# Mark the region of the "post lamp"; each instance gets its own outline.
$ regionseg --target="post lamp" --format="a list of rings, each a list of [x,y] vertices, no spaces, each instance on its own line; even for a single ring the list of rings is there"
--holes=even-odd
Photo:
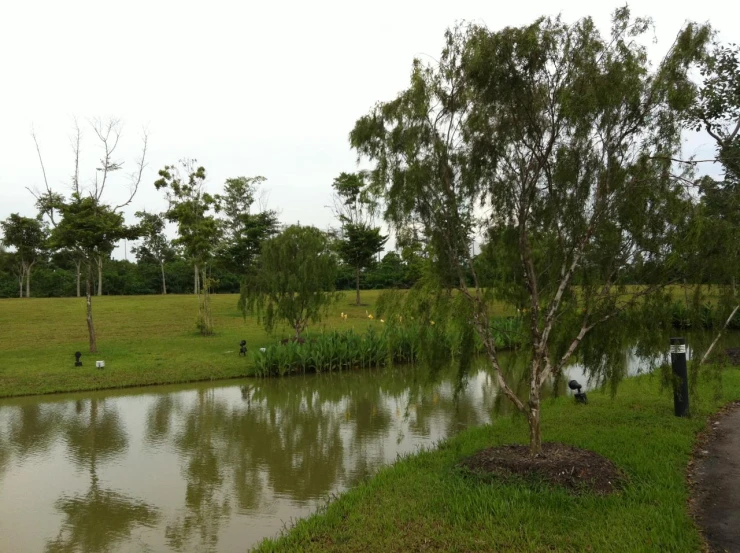
[[[581,391],[582,387],[577,381],[571,380],[568,384],[570,389],[576,392],[574,395],[576,402],[579,403],[587,404],[588,402],[586,393]]]

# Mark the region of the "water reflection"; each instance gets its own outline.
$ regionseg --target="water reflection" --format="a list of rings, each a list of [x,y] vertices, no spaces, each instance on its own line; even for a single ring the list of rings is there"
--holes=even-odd
[[[57,536],[49,540],[44,550],[50,553],[75,552],[94,553],[112,551],[117,542],[127,541],[136,525],[153,525],[157,518],[157,509],[146,503],[110,489],[101,488],[97,466],[115,459],[126,450],[128,439],[116,409],[95,398],[88,402],[88,410],[84,409],[84,403],[78,400],[75,405],[75,414],[62,420],[64,438],[70,459],[78,470],[88,469],[90,481],[89,488],[85,493],[65,494],[55,502],[55,508],[64,514],[64,521]]]
[[[494,377],[485,370],[475,366],[461,383],[453,367],[429,382],[429,372],[417,366],[270,380],[254,380],[150,389],[0,401],[0,533],[7,551],[89,552],[130,551],[242,551],[266,536],[276,534],[289,519],[308,515],[326,495],[344,489],[400,455],[434,443],[466,427],[486,423],[493,413],[512,413],[511,403],[498,393]],[[524,396],[528,386],[525,360],[508,357],[504,364],[517,390]],[[567,376],[553,383],[548,393],[566,394],[567,379],[579,375],[575,365]],[[640,359],[625,353],[624,370],[628,373],[639,370]]]

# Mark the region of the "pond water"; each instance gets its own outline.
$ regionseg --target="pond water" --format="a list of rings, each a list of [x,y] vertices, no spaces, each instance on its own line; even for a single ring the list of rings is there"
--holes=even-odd
[[[311,513],[329,494],[341,491],[399,456],[428,446],[467,427],[485,423],[509,404],[497,397],[495,381],[485,369],[473,368],[467,381],[458,389],[454,370],[444,371],[431,383],[427,371],[414,366],[264,380],[255,379],[128,390],[0,400],[0,552],[139,552],[194,551],[243,552],[263,538],[276,535],[288,522]],[[639,357],[627,355],[627,369],[631,374],[644,368]],[[569,377],[585,379],[576,365],[556,386],[561,394]]]

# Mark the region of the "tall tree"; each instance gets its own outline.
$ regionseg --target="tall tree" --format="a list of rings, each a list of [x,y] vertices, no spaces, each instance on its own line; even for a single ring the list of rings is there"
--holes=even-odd
[[[360,288],[360,276],[362,270],[370,267],[374,264],[376,255],[380,252],[387,241],[388,237],[381,234],[380,228],[373,225],[375,214],[378,207],[376,199],[368,193],[368,188],[365,181],[366,173],[359,173],[342,173],[333,181],[334,197],[334,211],[341,225],[341,231],[338,238],[338,251],[344,263],[354,268],[355,272],[356,296],[356,305],[361,305]]]
[[[252,212],[253,206],[258,199],[259,187],[267,179],[259,177],[240,177],[227,179],[224,186],[224,193],[216,196],[216,206],[222,217],[224,236],[218,251],[219,260],[224,267],[240,275],[245,275],[259,251],[263,241],[275,235],[278,231],[277,212],[260,207],[256,213]]]
[[[716,339],[704,354],[702,361],[706,360],[726,327],[740,308],[740,301],[738,297],[737,282],[740,277],[740,46],[715,43],[704,59],[701,68],[703,79],[695,105],[690,115],[690,121],[696,130],[703,130],[715,141],[716,158],[702,161],[717,161],[721,163],[724,175],[722,179],[715,179],[707,176],[697,180],[700,197],[701,224],[696,235],[699,258],[692,266],[699,267],[703,274],[698,275],[697,282],[706,279],[725,288],[725,309],[731,313],[718,333]],[[695,166],[699,161],[690,159],[689,164]]]
[[[210,271],[210,265],[222,233],[221,228],[214,215],[216,198],[205,191],[206,169],[198,165],[196,159],[185,159],[180,161],[180,169],[176,166],[166,166],[158,172],[160,177],[154,184],[157,190],[164,190],[169,205],[164,217],[178,225],[178,238],[173,242],[182,247],[187,257],[192,261],[194,269],[194,291],[198,298],[199,311],[197,325],[202,335],[213,335],[213,320],[211,308],[210,291],[213,284]]]
[[[337,268],[336,259],[330,250],[327,236],[317,228],[294,225],[286,228],[282,233],[264,243],[255,267],[248,273],[242,288],[239,304],[244,314],[255,313],[268,332],[272,332],[278,323],[285,322],[293,329],[297,338],[305,330],[309,322],[318,323],[325,314],[328,307],[341,296],[335,291]]]
[[[422,223],[441,271],[455,270],[458,287],[469,308],[460,312],[480,336],[502,392],[528,417],[531,455],[541,451],[540,396],[542,387],[562,370],[593,331],[660,290],[666,279],[655,278],[661,284],[637,289],[619,288],[621,273],[637,253],[663,267],[670,262],[671,246],[683,236],[684,215],[690,200],[681,182],[671,176],[671,160],[680,148],[680,116],[691,106],[695,89],[686,72],[700,56],[710,30],[690,24],[681,31],[665,58],[652,69],[640,39],[650,27],[650,21],[631,18],[627,7],[614,12],[611,36],[603,38],[589,17],[569,26],[558,18],[541,18],[531,25],[494,32],[476,25],[448,32],[445,47],[437,63],[414,62],[410,86],[393,101],[379,104],[356,123],[349,140],[358,153],[376,162],[372,175],[375,192],[387,200],[386,218],[399,225],[413,217]],[[504,373],[493,335],[489,293],[509,302],[525,301],[529,389],[526,399],[520,399]],[[520,277],[515,285],[483,288],[475,272],[470,247],[477,225],[489,236],[509,234],[516,239],[500,241],[518,262]],[[593,371],[604,370],[610,340],[591,340],[581,360]],[[472,286],[465,281],[471,273]]]
[[[143,133],[141,155],[135,162],[134,170],[126,177],[128,185],[123,194],[121,203],[114,205],[104,202],[106,188],[110,191],[115,174],[123,169],[123,163],[115,158],[122,134],[122,123],[116,119],[103,120],[94,118],[90,124],[101,152],[101,157],[89,185],[85,187],[80,181],[80,167],[82,132],[76,121],[71,141],[74,165],[71,186],[72,192],[69,199],[51,189],[48,181],[38,140],[36,134],[32,133],[43,175],[45,191],[29,190],[37,200],[37,206],[43,215],[47,216],[51,225],[50,242],[52,247],[66,249],[74,254],[78,266],[85,275],[86,313],[90,353],[98,351],[93,317],[92,298],[94,291],[93,273],[97,270],[98,280],[98,295],[102,294],[102,274],[103,260],[109,257],[117,242],[123,239],[135,239],[138,231],[135,227],[126,226],[121,210],[130,204],[138,191],[146,164],[148,136]]]
[[[30,281],[32,268],[39,258],[44,248],[46,239],[46,233],[41,221],[35,218],[23,217],[14,212],[4,221],[0,222],[0,226],[3,231],[3,241],[5,245],[15,248],[20,288],[18,297],[23,297],[23,285],[25,280],[26,292],[26,297],[30,297],[31,292]]]
[[[176,253],[174,248],[164,233],[165,226],[165,222],[163,218],[160,214],[149,213],[145,211],[140,211],[135,214],[140,220],[139,225],[141,236],[141,243],[132,248],[132,252],[137,258],[139,262],[144,261],[154,261],[160,266],[162,282],[162,294],[166,296],[167,292],[165,269],[165,264],[175,258]]]

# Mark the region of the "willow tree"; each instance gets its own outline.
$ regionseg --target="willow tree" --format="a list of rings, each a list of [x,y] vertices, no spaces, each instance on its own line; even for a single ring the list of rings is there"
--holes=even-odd
[[[652,69],[642,40],[651,22],[633,18],[626,8],[615,11],[610,37],[603,37],[589,17],[568,25],[559,18],[542,18],[527,26],[495,31],[474,25],[448,32],[439,62],[414,61],[409,88],[392,101],[379,104],[357,122],[349,137],[358,154],[375,162],[372,176],[375,193],[385,198],[387,220],[397,225],[413,220],[422,222],[441,271],[455,271],[457,288],[467,301],[466,318],[482,341],[501,390],[528,419],[531,455],[541,452],[540,397],[543,386],[562,371],[595,329],[659,291],[666,279],[656,276],[657,285],[630,289],[620,286],[622,273],[639,255],[661,269],[671,262],[672,247],[682,236],[689,198],[670,161],[680,149],[681,115],[691,105],[696,89],[686,74],[700,55],[710,30],[691,24],[683,28],[663,59]],[[521,399],[503,369],[492,326],[489,293],[509,302],[525,304],[525,314],[528,393]],[[517,265],[516,280],[482,288],[470,252],[473,234],[478,230],[497,240]],[[581,358],[593,370],[605,370],[607,340],[593,340]]]
[[[740,48],[735,45],[725,45],[716,43],[704,59],[701,68],[703,79],[690,119],[697,130],[703,130],[715,141],[716,157],[705,161],[720,162],[723,169],[722,179],[715,179],[707,176],[697,181],[700,194],[701,224],[696,235],[700,259],[694,264],[702,270],[696,281],[708,280],[724,289],[721,313],[724,320],[717,337],[705,353],[702,360],[706,360],[726,328],[740,309],[737,283],[740,278]],[[692,160],[688,163],[694,167],[699,161]]]
[[[278,323],[287,323],[293,330],[297,339],[310,322],[318,323],[325,315],[328,307],[338,299],[340,295],[334,290],[337,273],[337,261],[330,249],[327,236],[317,228],[293,225],[288,227],[277,236],[265,241],[255,265],[245,278],[242,288],[239,305],[245,315],[249,313],[255,314],[268,332],[272,332]]]

